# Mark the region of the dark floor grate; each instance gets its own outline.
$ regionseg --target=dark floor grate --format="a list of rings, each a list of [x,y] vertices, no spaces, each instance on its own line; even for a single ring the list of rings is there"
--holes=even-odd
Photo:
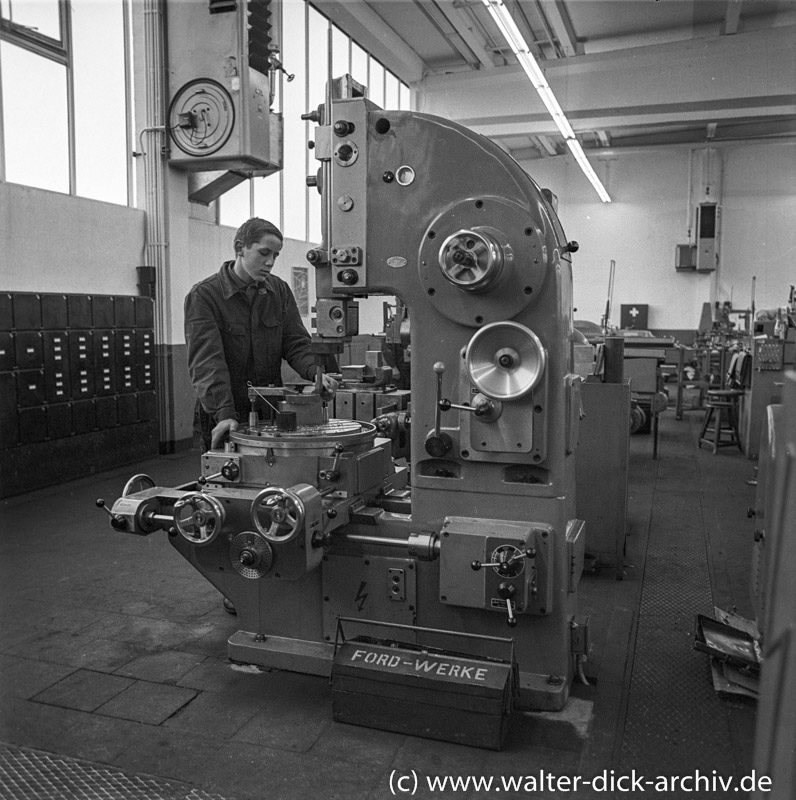
[[[226,800],[221,795],[213,794],[179,783],[142,775],[130,774],[73,759],[32,750],[0,744],[0,796],[5,800]]]
[[[693,483],[685,481],[680,491],[655,491],[653,521],[649,533],[624,731],[619,756],[620,772],[628,774],[634,769],[649,776],[671,776],[691,774],[696,770],[709,774],[714,770],[727,776],[735,773],[727,710],[711,684],[708,658],[692,649],[695,614],[713,615],[713,607],[704,518],[698,486],[699,465],[696,452],[692,455],[683,457],[682,463],[665,465],[695,477]]]

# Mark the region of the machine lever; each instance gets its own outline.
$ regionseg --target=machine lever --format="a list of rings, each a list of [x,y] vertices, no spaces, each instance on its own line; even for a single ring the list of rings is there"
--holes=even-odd
[[[441,399],[438,403],[439,410],[446,411],[453,409],[471,412],[476,415],[480,415],[484,413],[482,410],[468,405],[452,403],[449,399]]]
[[[442,409],[442,377],[446,367],[443,362],[437,362],[433,365],[433,369],[437,377],[436,396],[435,424],[434,435],[439,438],[441,425],[441,416],[440,412]]]
[[[111,517],[111,526],[117,530],[127,530],[127,520],[122,516],[114,514],[108,509],[104,499],[101,498],[96,500],[96,506],[106,512]]]
[[[437,405],[439,410],[446,411],[453,409],[470,412],[476,417],[480,418],[482,422],[494,422],[499,418],[502,412],[502,402],[488,398],[479,393],[473,399],[472,404],[458,404],[451,402],[448,398],[438,399]]]
[[[224,477],[222,470],[218,472],[207,476],[198,477],[197,482],[198,484],[203,485],[210,481],[215,480],[221,477]]]
[[[471,567],[474,571],[478,571],[484,568],[490,568],[505,569],[509,566],[525,558],[533,559],[536,555],[536,548],[527,548],[524,552],[515,554],[510,558],[503,561],[488,563],[484,564],[476,560],[471,563]]]
[[[515,627],[517,624],[517,619],[515,615],[514,616],[512,601],[509,599],[507,599],[507,605],[508,617],[507,624],[511,627]]]
[[[516,588],[513,584],[506,582],[502,582],[498,588],[498,593],[500,597],[506,600],[506,602],[508,617],[507,624],[512,627],[517,626],[517,620],[514,611],[512,600],[512,598],[516,592]]]
[[[340,477],[339,468],[340,459],[344,450],[343,446],[338,443],[333,448],[335,455],[334,461],[330,469],[320,471],[319,474],[320,479],[332,482],[336,481]]]
[[[425,445],[426,452],[433,457],[437,458],[441,458],[452,448],[453,444],[450,436],[446,433],[441,431],[441,405],[443,401],[442,394],[442,377],[446,367],[443,362],[437,362],[433,365],[433,369],[437,377],[435,413],[435,423],[434,430],[427,435]]]

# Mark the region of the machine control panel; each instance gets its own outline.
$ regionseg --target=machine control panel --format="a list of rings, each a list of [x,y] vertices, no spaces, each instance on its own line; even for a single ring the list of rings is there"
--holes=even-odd
[[[513,521],[456,517],[447,517],[442,527],[440,539],[440,600],[444,603],[491,610],[505,614],[509,626],[516,624],[516,614],[548,615],[552,610],[552,579],[551,558],[553,550],[553,531],[550,525]]]

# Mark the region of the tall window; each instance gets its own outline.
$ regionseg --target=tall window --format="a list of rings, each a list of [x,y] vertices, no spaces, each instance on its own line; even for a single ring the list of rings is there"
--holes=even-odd
[[[121,204],[130,201],[129,95],[126,78],[128,0],[37,0],[33,2],[0,1],[0,123],[2,127],[0,154],[0,179],[36,187]]]
[[[242,219],[252,215],[264,217],[280,224],[286,237],[319,243],[321,237],[321,205],[318,189],[306,187],[306,176],[315,174],[319,164],[307,145],[314,136],[314,123],[302,121],[301,116],[324,103],[330,61],[333,78],[348,73],[358,82],[368,87],[369,98],[385,109],[409,110],[410,100],[409,87],[333,24],[306,0],[282,0],[282,48],[281,59],[286,71],[296,77],[289,83],[282,75],[277,108],[284,114],[284,158],[282,171],[266,178],[255,178],[226,193],[219,201],[219,222],[236,228]]]

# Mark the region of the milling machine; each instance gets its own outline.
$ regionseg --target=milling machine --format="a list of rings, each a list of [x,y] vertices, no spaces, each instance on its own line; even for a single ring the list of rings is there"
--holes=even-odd
[[[324,209],[324,242],[306,256],[316,269],[316,352],[338,352],[356,329],[357,298],[373,294],[396,295],[413,320],[411,461],[398,468],[391,457],[391,444],[370,421],[330,418],[320,394],[250,386],[253,413],[222,448],[202,454],[200,481],[175,488],[160,487],[144,475],[134,478],[111,509],[113,528],[141,535],[165,529],[175,549],[236,605],[238,630],[229,638],[228,655],[233,661],[332,677],[338,719],[462,742],[461,721],[447,728],[430,712],[422,730],[407,728],[420,709],[446,695],[462,713],[477,701],[468,692],[496,698],[502,720],[507,709],[560,710],[567,701],[571,679],[588,647],[588,621],[578,618],[576,603],[584,549],[584,523],[575,517],[575,457],[580,411],[580,379],[573,371],[571,255],[578,245],[567,242],[551,202],[520,166],[492,142],[450,121],[418,113],[385,111],[338,83],[336,94],[309,116],[317,123],[314,153],[321,163],[316,179]],[[356,712],[344,707],[345,697],[359,698]],[[497,740],[464,739],[491,748]]]

